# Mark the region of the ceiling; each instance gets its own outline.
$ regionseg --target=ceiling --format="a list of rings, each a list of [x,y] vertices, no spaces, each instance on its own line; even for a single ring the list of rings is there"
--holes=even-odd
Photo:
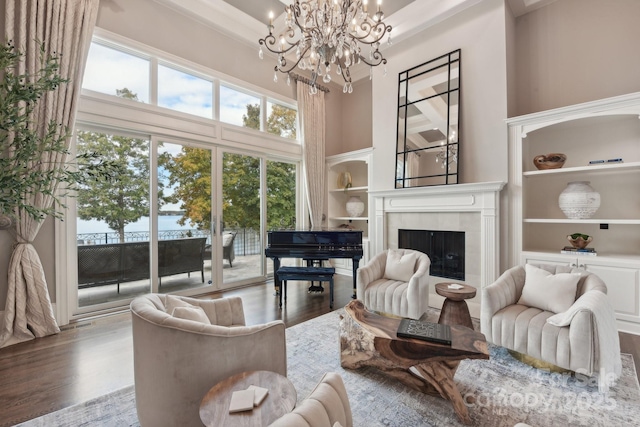
[[[292,1],[280,0],[223,0],[227,3],[252,17],[257,20],[266,24],[268,19],[269,13],[272,10],[277,17],[284,12],[285,5],[290,4]],[[387,0],[383,2],[383,10],[386,16],[389,16],[416,0]],[[377,0],[371,0],[371,4],[375,4]]]
[[[257,47],[259,39],[267,35],[268,12],[273,11],[275,15],[274,21],[275,33],[279,33],[284,27],[284,7],[294,0],[154,0],[214,28],[250,46]],[[393,28],[391,34],[394,47],[411,36],[481,2],[480,0],[383,0],[382,9],[385,14],[385,23]],[[557,0],[506,0],[515,17],[517,17]],[[352,67],[352,76],[355,81],[369,75],[365,66],[358,68]],[[371,8],[375,7],[376,0],[369,0]],[[388,49],[387,43],[382,43],[381,50]]]
[[[275,15],[274,22],[275,34],[284,28],[284,6],[293,2],[293,0],[154,0],[231,36],[248,45],[257,48],[259,39],[266,37],[269,12],[273,11]],[[481,0],[383,0],[382,9],[385,14],[385,23],[392,26],[391,36],[394,47],[411,36],[452,16],[482,1]],[[352,68],[351,75],[354,81],[368,76],[368,69],[361,65]],[[374,8],[377,0],[369,0],[370,7]],[[387,43],[382,43],[381,50],[388,49]]]

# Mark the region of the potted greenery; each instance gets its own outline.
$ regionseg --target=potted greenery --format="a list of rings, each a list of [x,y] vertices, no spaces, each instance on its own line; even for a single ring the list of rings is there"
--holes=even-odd
[[[49,159],[69,154],[66,142],[70,135],[69,129],[52,120],[48,123],[44,132],[40,132],[33,120],[33,113],[43,95],[68,82],[59,75],[59,60],[56,55],[45,55],[44,44],[40,50],[40,67],[34,74],[16,73],[17,66],[23,59],[24,54],[10,42],[0,47],[0,227],[8,228],[15,217],[16,209],[24,211],[34,219],[41,220],[51,215],[59,219],[62,215],[61,209],[65,207],[61,199],[87,176],[110,177],[113,171],[111,167],[91,153],[75,157],[75,164],[64,162],[51,167]],[[30,205],[28,196],[40,193],[52,197],[53,203],[47,207],[41,207]],[[78,168],[79,163],[87,167]]]

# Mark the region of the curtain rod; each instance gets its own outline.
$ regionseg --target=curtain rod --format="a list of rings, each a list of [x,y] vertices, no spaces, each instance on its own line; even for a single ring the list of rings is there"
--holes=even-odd
[[[290,77],[296,81],[300,81],[309,85],[312,85],[311,80],[305,77],[295,73],[291,72],[287,73]],[[326,93],[329,93],[330,91],[328,87],[323,86],[316,83],[316,88]]]

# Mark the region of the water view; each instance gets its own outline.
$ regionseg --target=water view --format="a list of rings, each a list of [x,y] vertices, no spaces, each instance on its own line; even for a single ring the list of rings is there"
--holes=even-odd
[[[114,230],[110,229],[106,223],[98,220],[83,220],[77,219],[77,234],[96,233],[108,233],[115,232]],[[158,227],[159,231],[181,230],[194,230],[196,227],[191,227],[188,223],[183,226],[176,222],[182,217],[179,215],[158,216]],[[149,217],[143,217],[138,220],[125,226],[125,232],[149,232]]]

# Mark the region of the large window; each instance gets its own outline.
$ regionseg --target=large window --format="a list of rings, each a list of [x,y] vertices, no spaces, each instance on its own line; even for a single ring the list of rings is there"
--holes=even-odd
[[[92,44],[83,87],[99,94],[85,91],[80,99],[76,151],[98,153],[97,159],[119,160],[122,172],[107,183],[88,183],[71,203],[66,223],[76,225],[67,230],[67,261],[70,266],[77,261],[77,269],[70,268],[68,299],[70,317],[121,307],[137,295],[149,292],[195,294],[264,281],[272,264],[265,259],[263,237],[267,229],[295,227],[297,217],[301,218],[297,175],[302,147],[283,140],[297,141],[297,114],[295,102],[255,87],[244,88],[239,81],[224,81],[209,70],[136,44],[118,50],[121,41],[100,39]],[[239,132],[236,126],[247,127],[265,133]],[[113,103],[113,95],[123,100]],[[105,106],[97,116],[94,112]]]
[[[175,63],[153,54],[137,53],[138,50],[120,47],[115,43],[101,39],[92,41],[84,75],[83,88],[98,92],[155,105],[177,111],[211,119],[217,119],[221,122],[263,131],[289,139],[297,140],[297,111],[294,105],[284,102],[234,83],[227,82],[206,71],[190,71],[190,67]],[[218,94],[219,104],[215,105],[216,91]]]

